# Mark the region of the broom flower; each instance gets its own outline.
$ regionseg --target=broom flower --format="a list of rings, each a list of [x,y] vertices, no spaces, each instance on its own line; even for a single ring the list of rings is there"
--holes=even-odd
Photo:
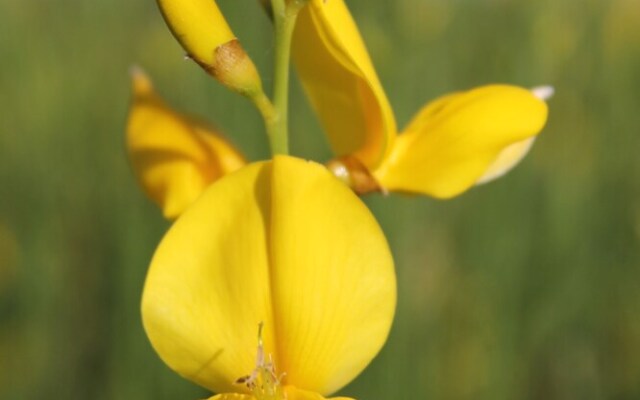
[[[362,371],[384,344],[392,322],[396,300],[395,277],[392,259],[384,236],[372,215],[352,191],[337,180],[321,165],[287,156],[277,156],[271,161],[251,164],[211,185],[199,199],[181,215],[165,236],[154,255],[146,280],[142,303],[144,327],[153,346],[164,362],[181,375],[221,395],[216,399],[289,399],[322,399],[343,387]],[[258,363],[255,356],[255,329],[263,321],[264,329]],[[259,391],[270,386],[271,398]],[[246,385],[260,377],[262,385]]]
[[[477,184],[484,183],[504,174],[521,160],[530,148],[534,138],[545,125],[548,111],[545,101],[553,91],[548,87],[530,90],[511,85],[489,85],[445,96],[426,105],[402,132],[398,133],[392,110],[378,79],[358,29],[343,0],[313,0],[299,15],[300,21],[294,35],[293,56],[304,87],[324,127],[331,146],[338,157],[328,164],[329,168],[356,191],[362,194],[374,191],[391,191],[424,194],[439,198],[451,198]]]

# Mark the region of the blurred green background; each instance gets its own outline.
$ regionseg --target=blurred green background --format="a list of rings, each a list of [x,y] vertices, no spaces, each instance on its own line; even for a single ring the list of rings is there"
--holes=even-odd
[[[386,232],[396,258],[400,291],[397,318],[387,345],[365,373],[340,393],[362,399],[640,399],[640,46],[640,0],[349,0],[402,127],[429,98],[495,81],[530,86],[549,83],[557,88],[548,124],[529,157],[505,178],[447,202],[418,197],[374,196],[366,199]],[[128,67],[135,62],[145,67],[166,99],[177,108],[208,117],[225,131],[253,160],[269,156],[259,116],[246,101],[231,94],[186,60],[165,26],[153,1],[95,1],[0,0],[0,399],[199,399],[207,393],[171,372],[153,352],[140,325],[139,300],[148,261],[168,224],[137,187],[125,158],[123,135],[129,100]],[[271,50],[270,25],[255,1],[222,0],[218,2],[266,78],[270,76]],[[331,154],[297,84],[293,84],[293,150],[296,155],[326,161]]]

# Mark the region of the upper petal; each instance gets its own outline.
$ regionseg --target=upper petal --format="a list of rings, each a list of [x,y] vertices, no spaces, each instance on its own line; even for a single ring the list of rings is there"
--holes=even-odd
[[[198,197],[211,182],[245,164],[243,157],[235,150],[233,146],[212,129],[171,109],[154,91],[150,79],[139,70],[134,70],[133,75],[133,92],[134,96],[127,127],[127,150],[137,177],[141,185],[149,197],[160,206],[166,218],[175,218]]]
[[[339,156],[354,155],[370,169],[377,167],[389,150],[396,133],[396,126],[392,110],[380,83],[357,27],[343,0],[313,0],[300,13],[293,39],[293,57],[297,70],[307,94],[325,129],[334,152]]]
[[[421,193],[441,198],[448,198],[459,194],[478,182],[496,176],[512,167],[526,154],[525,142],[539,133],[547,119],[547,104],[526,89],[507,85],[489,85],[461,93],[446,96],[427,105],[413,120],[402,135],[398,137],[390,156],[374,175],[386,190]],[[513,151],[508,151],[501,160],[500,155],[511,146]]]
[[[265,321],[264,342],[266,352],[272,354],[278,370],[285,373],[285,383],[323,394],[331,393],[349,382],[368,364],[386,340],[395,308],[395,278],[392,261],[384,236],[366,206],[349,190],[320,165],[282,156],[271,162],[252,164],[210,186],[203,196],[179,218],[160,244],[150,267],[143,296],[142,309],[145,328],[154,348],[168,365],[182,375],[216,392],[236,392],[239,388],[231,384],[254,369],[257,324]]]
[[[386,339],[395,307],[395,278],[392,259],[382,232],[367,208],[350,190],[335,178],[323,167],[293,159],[282,159],[273,166],[271,245],[272,268],[276,273],[272,275],[274,311],[279,348],[278,355],[282,371],[287,373],[287,382],[304,389],[326,394],[334,392],[357,376],[378,351]]]

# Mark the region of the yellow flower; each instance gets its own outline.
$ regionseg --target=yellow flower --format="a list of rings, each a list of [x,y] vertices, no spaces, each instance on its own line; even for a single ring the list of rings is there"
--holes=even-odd
[[[386,340],[394,313],[396,298],[393,262],[385,239],[373,216],[352,191],[338,181],[321,165],[286,156],[277,156],[271,161],[251,164],[211,185],[198,200],[183,213],[163,239],[152,260],[144,289],[142,308],[144,327],[155,350],[170,367],[184,377],[222,395],[215,399],[275,399],[286,394],[288,400],[320,399],[337,391],[357,376],[375,356]],[[234,382],[251,374],[255,367],[255,330],[260,322],[264,322],[264,358],[259,357],[256,372],[264,374],[275,398]]]
[[[339,158],[329,165],[336,175],[344,180],[360,194],[375,190],[420,193],[446,199],[461,193],[473,185],[486,182],[505,173],[522,159],[529,149],[533,139],[544,126],[547,116],[546,96],[551,88],[541,88],[536,92],[509,85],[490,85],[440,98],[424,107],[402,133],[398,136],[392,110],[378,79],[358,30],[343,0],[311,0],[309,5],[300,14],[294,38],[293,56],[305,89],[326,130],[331,146]]]
[[[178,113],[169,108],[154,90],[150,80],[140,69],[134,68],[132,72],[133,99],[127,127],[127,149],[135,173],[141,185],[149,197],[160,206],[166,218],[173,219],[182,213],[192,202],[196,200],[209,184],[226,174],[238,169],[245,164],[243,157],[223,138],[213,129],[201,122]]]
[[[379,81],[357,27],[342,0],[312,0],[299,14],[293,41],[292,55],[300,77],[312,104],[322,121],[334,151],[339,155],[354,155],[368,167],[377,166],[388,153],[395,136],[396,126],[394,116],[383,89]]]

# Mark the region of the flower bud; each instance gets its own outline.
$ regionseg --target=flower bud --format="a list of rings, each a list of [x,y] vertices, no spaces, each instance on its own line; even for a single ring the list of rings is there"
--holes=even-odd
[[[253,63],[233,33],[226,20],[214,0],[156,0],[167,24],[174,36],[180,43],[187,53],[188,57],[192,59],[210,74],[227,87],[244,95],[251,96],[262,91],[262,84],[258,73]]]
[[[197,119],[179,113],[170,108],[156,92],[150,79],[140,68],[132,68],[133,100],[129,114],[126,145],[133,170],[143,190],[161,209],[166,218],[175,219],[194,203],[211,183],[244,166],[245,161],[242,155],[215,129]]]

